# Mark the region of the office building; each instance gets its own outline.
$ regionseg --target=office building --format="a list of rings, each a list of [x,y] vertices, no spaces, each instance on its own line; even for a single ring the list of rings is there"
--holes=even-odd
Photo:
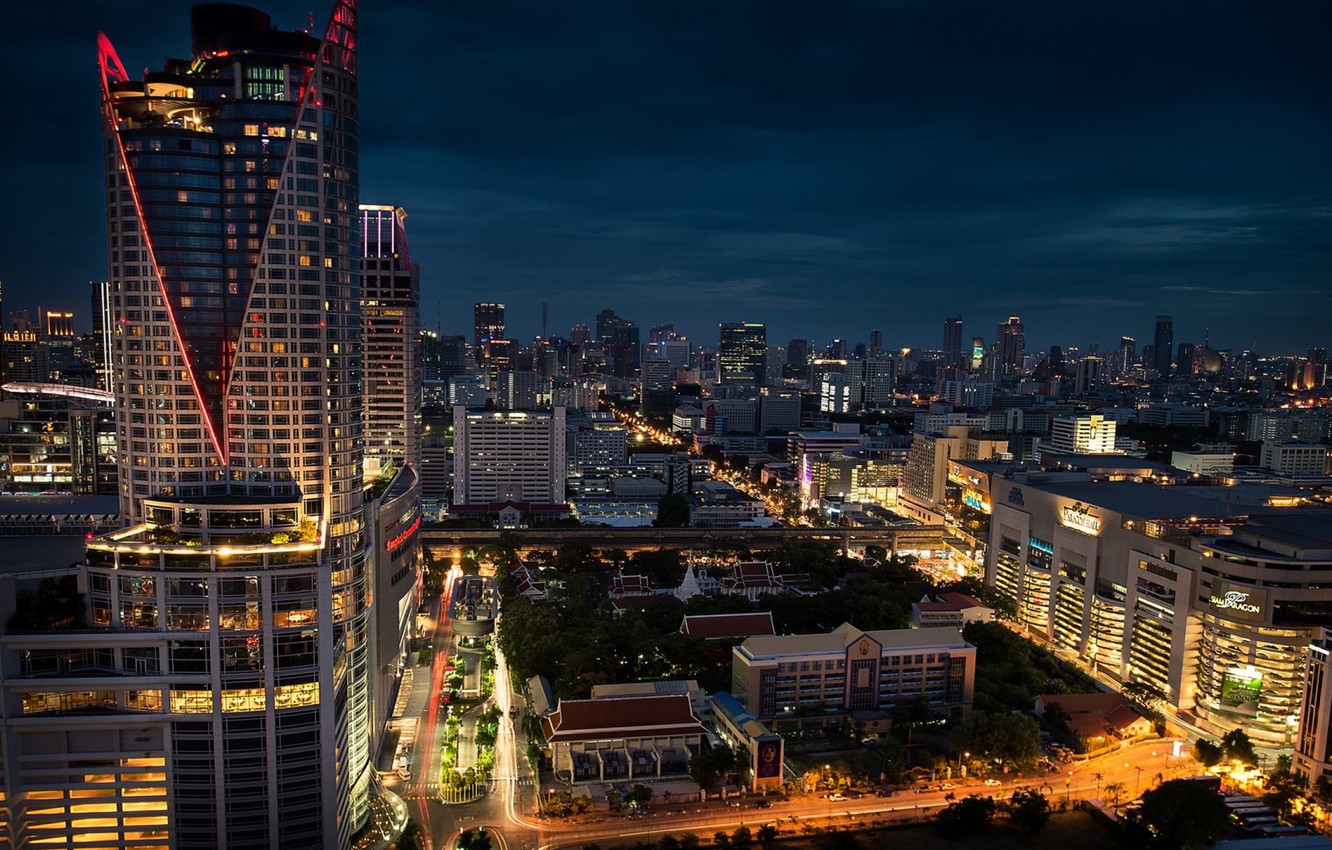
[[[943,349],[942,347],[943,359],[942,364],[945,368],[956,367],[966,368],[967,363],[963,353],[963,324],[961,316],[945,319],[944,326]]]
[[[587,470],[622,467],[628,463],[628,429],[609,414],[600,414],[611,417],[606,420],[583,417],[569,417],[567,421],[567,456],[570,473],[580,473]]]
[[[1105,361],[1100,357],[1093,355],[1089,355],[1078,361],[1075,377],[1074,393],[1078,395],[1090,395],[1099,392],[1102,388],[1106,378]]]
[[[496,399],[498,408],[506,410],[532,410],[537,408],[540,385],[547,383],[532,371],[504,371],[497,376]]]
[[[91,281],[90,286],[93,323],[93,350],[97,380],[95,388],[108,391],[111,387],[113,339],[116,328],[116,324],[112,310],[112,302],[110,281]]]
[[[870,339],[867,354],[873,356],[880,354],[883,348],[883,332],[879,329],[873,329],[870,333]]]
[[[797,430],[800,426],[801,410],[801,399],[798,393],[780,391],[770,387],[765,387],[760,390],[759,401],[758,422],[757,429],[763,433],[777,433],[782,434]]]
[[[488,347],[491,340],[505,338],[505,305],[500,303],[475,303],[474,308],[473,345],[473,356],[478,365],[488,359]]]
[[[1021,370],[1025,353],[1025,334],[1023,324],[1019,316],[1010,316],[1005,322],[998,325],[996,342],[1000,374],[1007,377],[1015,375]]]
[[[1308,646],[1303,677],[1303,690],[1291,766],[1292,772],[1304,779],[1311,790],[1316,790],[1332,780],[1332,628],[1324,627]]]
[[[1287,442],[1279,442],[1271,441],[1262,443],[1260,454],[1260,465],[1264,468],[1282,475],[1293,476],[1322,476],[1332,474],[1332,456],[1328,446],[1295,441]]]
[[[419,267],[410,257],[405,229],[406,211],[391,205],[361,205],[362,290],[361,295],[364,402],[363,408],[364,472],[368,479],[389,468],[415,464],[419,458],[421,419],[421,353],[419,343],[419,312],[420,290]]]
[[[1136,341],[1133,337],[1122,336],[1120,342],[1118,353],[1119,361],[1119,376],[1125,376],[1131,374],[1137,364]]]
[[[116,430],[111,393],[88,388],[58,385],[8,383],[0,403],[0,477],[5,492],[32,494],[58,492],[79,495],[115,495],[118,491]]]
[[[16,327],[3,333],[4,376],[6,380],[22,383],[40,383],[48,381],[50,377],[50,370],[47,355],[49,350],[42,342],[41,335],[23,318],[18,322]]]
[[[974,695],[976,651],[954,628],[934,628],[864,631],[845,623],[830,633],[749,637],[732,651],[732,693],[754,716],[778,732],[851,723],[865,731],[886,730],[896,707],[923,702],[935,717],[959,721],[971,708]]]
[[[809,344],[807,339],[795,338],[789,341],[786,347],[786,364],[783,369],[783,379],[803,380],[808,377]]]
[[[539,412],[492,412],[472,411],[457,405],[454,409],[454,505],[483,505],[508,500],[541,505],[564,504],[567,474],[565,409],[561,407]]]
[[[877,355],[852,363],[858,380],[853,392],[853,402],[858,405],[858,409],[872,411],[891,408],[894,404],[894,394],[898,364],[896,357],[888,355]]]
[[[766,326],[760,323],[722,323],[717,358],[718,382],[723,383],[750,383],[762,386],[766,381]]]
[[[280,31],[258,10],[220,3],[193,8],[192,55],[133,81],[105,36],[98,38],[113,313],[124,322],[113,351],[123,529],[88,542],[86,562],[76,569],[88,606],[88,631],[6,635],[6,659],[80,659],[52,680],[39,665],[5,669],[4,802],[9,830],[33,847],[91,837],[102,846],[194,848],[344,848],[367,822],[371,780],[361,459],[360,315],[358,277],[355,5],[338,0],[322,36]]]
[[[1153,361],[1150,365],[1154,367],[1158,375],[1164,377],[1171,373],[1172,366],[1171,357],[1174,350],[1173,323],[1172,317],[1167,315],[1157,315],[1156,320],[1153,341]]]
[[[1068,417],[1055,417],[1051,423],[1051,447],[1057,452],[1081,454],[1107,454],[1115,452],[1116,422],[1099,414]]]

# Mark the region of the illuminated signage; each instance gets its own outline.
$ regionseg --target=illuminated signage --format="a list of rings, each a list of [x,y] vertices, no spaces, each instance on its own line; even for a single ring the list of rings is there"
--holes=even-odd
[[[983,497],[977,493],[969,490],[964,492],[962,499],[965,505],[974,509],[985,513],[989,513],[989,506]]]
[[[1071,506],[1065,506],[1061,512],[1062,525],[1092,536],[1098,535],[1101,524],[1100,518],[1090,513],[1090,508],[1079,502]]]
[[[1222,580],[1214,580],[1208,596],[1208,603],[1214,613],[1225,618],[1250,623],[1259,623],[1263,622],[1266,597],[1261,589],[1236,585]]]
[[[1232,609],[1257,615],[1261,610],[1259,606],[1249,601],[1250,593],[1242,591],[1236,591],[1232,590],[1225,593],[1220,597],[1212,595],[1209,600],[1213,607],[1220,609]]]
[[[1241,714],[1256,715],[1258,711],[1259,700],[1262,689],[1262,674],[1251,667],[1243,668],[1233,667],[1227,669],[1223,674],[1221,684],[1220,703],[1226,710]]]
[[[386,542],[385,549],[391,551],[406,542],[420,527],[422,519],[418,516],[409,527]]]

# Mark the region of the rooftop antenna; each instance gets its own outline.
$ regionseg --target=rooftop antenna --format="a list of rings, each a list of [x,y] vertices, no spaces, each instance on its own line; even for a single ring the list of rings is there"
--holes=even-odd
[[[544,340],[548,338],[548,307],[547,302],[542,301],[542,339]]]
[[[440,299],[437,299],[437,334],[442,336],[442,308]]]

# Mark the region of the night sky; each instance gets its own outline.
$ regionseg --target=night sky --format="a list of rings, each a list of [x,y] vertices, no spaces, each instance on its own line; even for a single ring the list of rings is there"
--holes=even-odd
[[[405,206],[412,253],[422,266],[424,325],[469,334],[474,300],[506,301],[511,335],[526,340],[540,331],[541,301],[549,302],[550,332],[562,334],[607,306],[644,327],[671,322],[697,342],[715,346],[720,321],[766,321],[771,343],[800,337],[862,341],[880,327],[889,346],[940,346],[944,316],[962,314],[967,334],[993,339],[996,322],[1013,312],[1025,320],[1028,346],[1111,344],[1123,333],[1148,344],[1156,312],[1174,313],[1176,341],[1201,341],[1207,327],[1214,346],[1289,353],[1332,342],[1332,4],[1321,2],[842,2],[754,0],[542,0],[421,3],[363,0],[361,8],[362,200]],[[73,308],[87,325],[87,281],[107,273],[94,33],[105,29],[132,75],[188,51],[188,3],[169,0],[7,4],[0,53],[11,114],[1,138],[6,222],[0,230],[0,270],[6,311],[40,304]],[[260,4],[284,30],[304,27],[311,1]],[[320,31],[329,10],[323,0],[313,13]]]

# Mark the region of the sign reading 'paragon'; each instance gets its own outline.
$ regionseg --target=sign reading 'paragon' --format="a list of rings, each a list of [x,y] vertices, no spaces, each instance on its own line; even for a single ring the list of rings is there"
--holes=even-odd
[[[1247,622],[1261,622],[1263,618],[1263,611],[1266,599],[1261,590],[1254,588],[1247,588],[1233,585],[1228,582],[1218,580],[1214,582],[1208,598],[1209,603],[1214,613],[1229,619],[1240,620]]]

